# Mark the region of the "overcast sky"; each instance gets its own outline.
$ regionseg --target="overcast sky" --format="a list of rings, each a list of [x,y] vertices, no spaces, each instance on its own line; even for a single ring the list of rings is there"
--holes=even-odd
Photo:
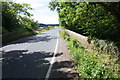
[[[26,3],[31,4],[31,7],[35,10],[30,11],[30,14],[31,12],[34,16],[32,17],[40,23],[49,24],[58,24],[59,23],[58,20],[58,16],[57,12],[53,11],[49,11],[51,10],[48,8],[49,1],[52,1],[50,0],[15,0],[15,2],[22,3]]]

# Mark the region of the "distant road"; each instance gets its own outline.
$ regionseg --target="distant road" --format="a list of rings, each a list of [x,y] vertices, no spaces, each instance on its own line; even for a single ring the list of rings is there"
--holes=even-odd
[[[40,80],[45,78],[46,76],[49,77],[49,73],[51,64],[51,60],[54,61],[53,57],[58,54],[55,53],[55,48],[57,51],[57,45],[59,37],[59,32],[60,28],[55,28],[57,29],[50,30],[43,33],[28,37],[12,42],[9,44],[1,48],[3,53],[2,72],[3,72],[2,75],[3,79],[6,78],[39,78],[37,79],[41,78]],[[48,70],[49,68],[49,72]]]

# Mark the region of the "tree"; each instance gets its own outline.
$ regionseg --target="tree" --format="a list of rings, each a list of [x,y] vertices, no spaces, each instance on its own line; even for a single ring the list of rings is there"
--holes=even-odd
[[[111,14],[115,16],[119,24],[120,24],[120,2],[116,2],[108,3],[99,2],[97,3],[92,3],[94,4],[98,4],[104,7],[105,9],[106,10],[110,12]]]
[[[112,6],[113,4],[116,5],[113,3],[101,3],[85,2],[62,2],[52,1],[54,2],[50,2],[50,6],[49,6],[51,10],[55,10],[57,11],[59,15],[59,19],[61,26],[64,26],[66,28],[74,31],[84,35],[95,37],[102,39],[119,40],[120,40],[120,36],[118,35],[120,31],[120,27],[117,27],[120,25],[119,20],[119,15],[117,13],[113,12],[112,11],[112,10],[116,10],[114,11],[119,12],[119,8],[118,10],[119,5],[118,3],[115,4],[118,4],[118,6],[115,7],[117,8],[112,8],[110,9],[109,7],[109,9],[102,5],[103,4],[107,5],[108,6]]]
[[[8,30],[9,31],[13,31],[14,29],[18,29],[27,27],[30,28],[31,27],[32,28],[33,27],[33,23],[36,23],[31,17],[33,15],[29,13],[28,10],[32,10],[32,9],[29,4],[24,3],[24,4],[17,3],[13,2],[2,2],[2,27]],[[36,25],[38,24],[34,24]],[[26,25],[27,24],[29,25]]]

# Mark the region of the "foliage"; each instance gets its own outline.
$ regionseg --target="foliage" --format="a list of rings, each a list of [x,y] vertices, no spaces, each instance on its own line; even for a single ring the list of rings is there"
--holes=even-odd
[[[52,27],[54,26],[50,26],[46,27],[40,27],[34,32],[39,33],[41,33],[55,28],[58,28],[58,26]]]
[[[107,53],[112,54],[110,53],[114,54],[118,54],[119,52],[119,50],[115,43],[111,41],[106,40],[102,40],[96,39],[94,41],[93,39],[93,44],[91,44],[94,50],[98,50],[96,51],[103,53]]]
[[[67,37],[66,32],[62,31],[60,31],[61,36],[66,40],[68,41],[68,47],[70,50],[71,54],[74,59],[74,61],[76,64],[76,68],[79,73],[79,76],[82,78],[95,78],[99,79],[103,78],[107,79],[112,78],[120,78],[119,69],[119,55],[120,57],[119,47],[116,46],[119,45],[120,35],[119,36],[120,30],[120,3],[110,3],[96,2],[98,3],[92,2],[62,2],[52,1],[54,2],[50,2],[50,6],[49,6],[51,10],[55,10],[58,12],[59,16],[59,20],[60,24],[66,28],[76,32],[87,36],[93,37],[97,40],[94,40],[92,45],[93,49],[94,50],[85,50],[80,43],[78,43],[76,39],[71,39],[68,35]],[[119,42],[116,44],[111,41]],[[107,40],[102,40],[105,39]]]
[[[24,4],[17,3],[13,2],[2,2],[2,25],[3,29],[4,29],[10,32],[15,31],[22,30],[26,30],[24,29],[32,31],[32,29],[35,29],[38,25],[37,21],[35,21],[32,19],[31,18],[32,14],[29,13],[28,10],[32,10],[32,9],[29,4],[24,3]],[[3,32],[4,34],[4,31]]]
[[[69,37],[68,44],[69,45],[67,45],[70,50],[72,56],[74,60],[74,61],[76,64],[75,68],[76,68],[79,74],[80,78],[92,78],[103,79],[116,78],[120,78],[119,69],[118,71],[119,67],[119,66],[117,62],[115,62],[119,59],[114,57],[112,58],[111,59],[111,55],[107,54],[103,54],[100,52],[93,50],[89,51],[84,49],[84,47],[79,43],[78,43],[76,39],[73,39],[68,36],[65,33],[65,31],[60,31],[61,36],[65,38],[64,39],[68,38]]]
[[[22,17],[20,23],[21,21],[21,26],[27,29],[35,29],[33,30],[37,29],[38,23],[37,21],[34,21],[34,19],[31,19],[26,17]]]
[[[115,41],[119,41],[120,39],[120,34],[119,36],[120,30],[120,24],[119,15],[120,13],[118,8],[120,7],[119,3],[101,3],[97,2],[99,3],[87,2],[62,2],[52,1],[54,2],[50,2],[50,6],[49,6],[51,10],[57,10],[57,11],[59,15],[59,21],[61,25],[62,26],[63,26],[68,29],[72,30],[78,33],[89,36],[94,37],[101,39],[107,39]],[[116,7],[113,7],[114,6]]]

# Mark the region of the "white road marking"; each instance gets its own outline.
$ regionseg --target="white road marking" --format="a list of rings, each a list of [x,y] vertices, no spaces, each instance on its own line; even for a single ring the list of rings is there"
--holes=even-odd
[[[54,62],[55,56],[57,52],[58,45],[59,39],[57,38],[56,46],[55,49],[54,54],[50,63],[50,65],[46,75],[45,80],[48,80],[49,77],[51,72],[52,67]]]

